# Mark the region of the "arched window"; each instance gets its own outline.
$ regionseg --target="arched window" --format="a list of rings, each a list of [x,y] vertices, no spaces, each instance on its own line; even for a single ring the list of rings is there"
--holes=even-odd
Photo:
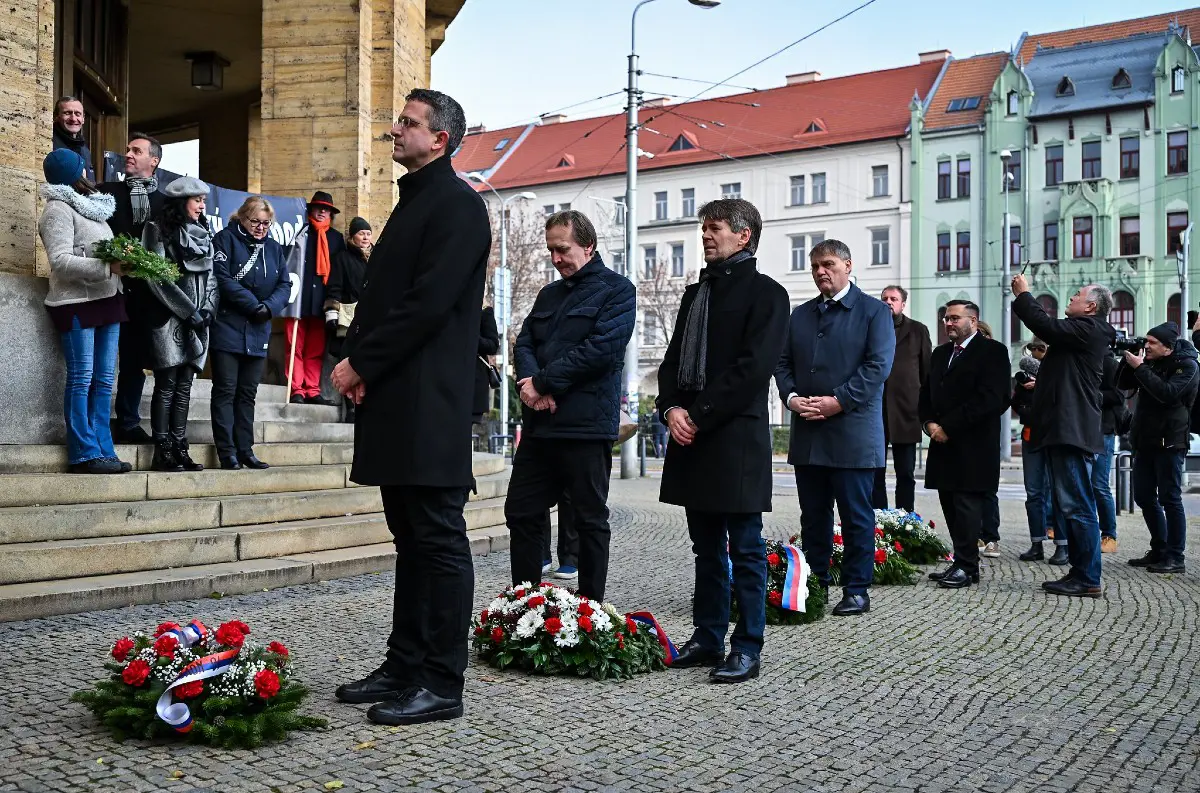
[[[1119,330],[1124,330],[1129,337],[1135,335],[1134,316],[1135,304],[1133,296],[1124,290],[1113,292],[1113,306],[1109,318],[1109,324]]]
[[[1174,322],[1182,329],[1189,330],[1185,328],[1182,320],[1181,305],[1181,295],[1176,293],[1169,298],[1167,305],[1167,321]]]

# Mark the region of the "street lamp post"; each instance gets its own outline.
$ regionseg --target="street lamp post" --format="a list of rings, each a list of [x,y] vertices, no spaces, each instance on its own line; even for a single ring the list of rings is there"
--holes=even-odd
[[[638,11],[653,0],[641,0],[634,8],[631,19],[631,49],[628,58],[628,69],[626,147],[627,162],[625,207],[626,259],[627,275],[636,288],[639,277],[638,268],[640,263],[636,255],[637,243],[637,204],[636,200],[638,147],[640,93],[638,87],[638,58],[636,50],[636,20]],[[626,348],[624,365],[625,391],[628,412],[635,424],[639,424],[639,334],[642,323],[641,312],[635,310],[635,325],[633,334]],[[637,454],[637,433],[621,447],[621,479],[636,478],[639,474]],[[710,9],[719,5],[720,0],[687,0],[694,6]]]
[[[500,350],[500,369],[502,376],[500,391],[501,436],[507,436],[509,423],[509,399],[508,370],[509,366],[508,335],[511,311],[511,275],[507,263],[507,208],[509,203],[515,200],[536,200],[536,194],[528,191],[516,193],[506,199],[494,188],[481,172],[472,172],[467,174],[468,180],[486,186],[497,198],[500,204],[500,265],[494,275],[494,302],[501,345]],[[501,455],[507,453],[507,437],[501,437]]]
[[[1002,306],[1001,339],[1011,363],[1011,250],[1010,233],[1009,196],[1012,175],[1009,169],[1011,152],[1007,149],[1000,152],[1002,163],[1002,189],[1004,197],[1004,207],[1002,229],[1002,271],[1000,279],[1002,298]],[[1012,447],[1011,430],[1011,410],[1005,410],[1002,415],[1001,440],[1001,459],[1006,461],[1011,460]]]

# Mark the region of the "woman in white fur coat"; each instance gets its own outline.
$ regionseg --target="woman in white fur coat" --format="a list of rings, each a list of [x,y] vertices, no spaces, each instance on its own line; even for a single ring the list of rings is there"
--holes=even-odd
[[[41,190],[46,203],[38,226],[51,268],[46,306],[61,339],[66,368],[64,411],[70,471],[78,473],[105,474],[128,472],[133,467],[117,459],[110,430],[111,401],[121,321],[126,319],[120,264],[108,264],[92,256],[95,244],[113,237],[106,221],[115,211],[114,197],[99,193],[86,177],[86,161],[72,149],[57,149],[45,159],[43,167],[47,183]]]

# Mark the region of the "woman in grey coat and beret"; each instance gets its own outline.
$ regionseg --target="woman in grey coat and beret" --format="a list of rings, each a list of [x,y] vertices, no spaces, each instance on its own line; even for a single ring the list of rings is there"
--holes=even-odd
[[[148,250],[159,253],[178,266],[181,276],[173,283],[148,283],[149,291],[156,301],[148,309],[146,320],[150,329],[148,359],[155,376],[151,410],[152,432],[156,446],[152,469],[160,471],[202,470],[203,466],[190,458],[186,433],[192,383],[196,374],[203,370],[207,356],[209,331],[217,304],[217,284],[213,274],[213,254],[212,237],[205,215],[208,185],[193,177],[181,177],[171,182],[163,191],[166,197],[160,216],[145,226],[142,241]]]

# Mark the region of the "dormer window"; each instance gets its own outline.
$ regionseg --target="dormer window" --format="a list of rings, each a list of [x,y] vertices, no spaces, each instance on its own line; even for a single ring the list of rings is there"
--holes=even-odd
[[[508,144],[510,142],[510,138],[503,138],[497,142],[494,147],[493,151],[500,151],[504,149]]]
[[[564,154],[560,159],[555,167],[556,168],[569,168],[575,166],[574,157],[569,154]]]
[[[1131,79],[1129,73],[1124,68],[1120,68],[1114,76],[1112,80],[1112,88],[1118,90],[1131,88]]]
[[[670,152],[676,152],[689,150],[697,148],[695,144],[686,134],[680,134],[667,150]]]
[[[957,112],[978,109],[980,102],[980,97],[968,97],[964,98],[957,98],[950,100],[945,112]]]
[[[1176,66],[1171,73],[1171,93],[1182,93],[1185,87],[1186,77],[1185,69],[1181,66]]]
[[[822,132],[826,131],[824,123],[821,119],[817,118],[812,120],[808,126],[804,131],[804,134],[809,134]]]
[[[1065,76],[1060,81],[1056,90],[1056,96],[1061,97],[1075,96],[1075,87],[1073,82],[1069,77]]]
[[[1008,92],[1007,97],[1007,105],[1006,109],[1007,115],[1013,116],[1018,114],[1019,110],[1019,95],[1017,91],[1013,90]]]

